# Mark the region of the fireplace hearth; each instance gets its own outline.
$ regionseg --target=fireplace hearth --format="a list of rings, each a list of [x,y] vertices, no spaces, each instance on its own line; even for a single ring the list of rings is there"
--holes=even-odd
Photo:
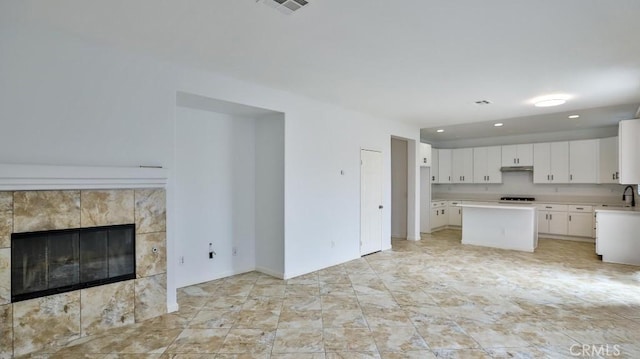
[[[11,234],[11,300],[14,302],[132,279],[136,277],[135,230],[134,224],[45,231]]]

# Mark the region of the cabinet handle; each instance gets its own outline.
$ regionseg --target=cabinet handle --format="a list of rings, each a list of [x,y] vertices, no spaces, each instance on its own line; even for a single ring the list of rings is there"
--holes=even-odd
[[[569,215],[569,221],[571,221],[571,215]]]
[[[584,210],[584,208],[580,207],[576,207],[577,210]]]
[[[448,180],[451,181],[451,176],[448,176]]]
[[[545,216],[546,221],[547,220],[549,219],[549,215],[547,213]]]
[[[612,179],[615,180],[616,179],[616,175],[614,172],[612,175]]]
[[[520,162],[518,157],[517,160],[518,165]]]
[[[445,214],[445,210],[443,208],[442,212],[443,216]]]
[[[549,206],[545,206],[546,209],[551,209],[554,207]]]
[[[515,164],[516,164],[516,160],[514,157],[513,162]]]
[[[461,214],[461,209],[459,209],[459,214]]]
[[[549,214],[549,219],[552,220],[552,214]]]
[[[427,164],[425,163],[427,163],[427,159],[425,157],[423,160],[423,163]]]
[[[552,173],[551,178],[552,182],[554,180],[554,176]]]
[[[432,176],[432,181],[435,181],[435,176]]]
[[[616,171],[616,179],[619,179],[619,173],[620,172]]]
[[[490,179],[490,176],[487,176],[487,181],[491,180]]]

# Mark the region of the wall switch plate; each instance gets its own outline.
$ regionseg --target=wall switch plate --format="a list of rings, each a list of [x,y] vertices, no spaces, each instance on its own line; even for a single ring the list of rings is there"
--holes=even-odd
[[[209,258],[212,259],[213,257],[213,252],[209,252]]]

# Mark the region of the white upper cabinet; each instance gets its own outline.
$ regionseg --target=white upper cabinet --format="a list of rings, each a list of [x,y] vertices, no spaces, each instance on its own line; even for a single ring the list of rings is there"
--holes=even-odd
[[[452,149],[438,149],[438,183],[451,183]]]
[[[502,146],[501,160],[502,166],[506,167],[513,166],[533,166],[533,144],[519,144],[517,145],[508,145]]]
[[[502,183],[502,174],[500,170],[502,163],[502,146],[493,146],[491,147],[479,147],[473,149],[473,167],[474,183]]]
[[[599,174],[598,183],[619,183],[618,154],[618,137],[607,138],[599,139]]]
[[[439,150],[437,149],[432,148],[431,151],[431,159],[432,161],[430,173],[431,175],[431,182],[434,183],[438,183],[439,179],[438,175],[439,171],[438,165],[439,167]]]
[[[533,145],[533,164],[534,168],[533,183],[569,183],[569,142],[554,142],[552,143],[539,143]]]
[[[428,167],[432,166],[432,149],[430,144],[424,143],[420,143],[420,166],[423,167]]]
[[[570,141],[569,144],[569,183],[590,183],[594,184],[598,182],[598,170],[599,148],[599,140],[595,139],[588,140]]]
[[[452,150],[452,168],[451,175],[453,183],[473,183],[473,148],[461,148]]]
[[[634,119],[632,120],[624,120],[619,122],[619,174],[620,172],[619,180],[620,184],[640,184],[640,119]]]

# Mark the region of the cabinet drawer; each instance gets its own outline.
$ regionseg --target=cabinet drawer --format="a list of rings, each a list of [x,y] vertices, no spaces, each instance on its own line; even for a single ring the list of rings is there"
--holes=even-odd
[[[568,209],[568,205],[552,204],[537,204],[536,206],[538,210],[545,211],[567,211]]]
[[[431,207],[434,208],[445,207],[447,206],[447,202],[445,201],[435,201],[431,203]]]
[[[568,210],[571,212],[587,212],[585,213],[593,212],[593,207],[588,205],[583,206],[579,205],[569,205]]]
[[[459,201],[450,201],[449,203],[449,207],[459,207],[459,205],[463,202]]]

